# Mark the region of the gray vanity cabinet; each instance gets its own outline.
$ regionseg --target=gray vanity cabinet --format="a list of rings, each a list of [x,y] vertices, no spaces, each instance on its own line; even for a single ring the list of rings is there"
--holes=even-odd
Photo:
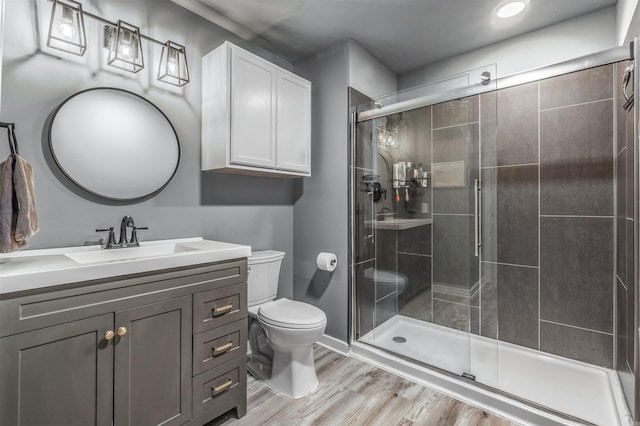
[[[107,331],[113,329],[113,315],[109,314],[76,321],[68,324],[45,328],[0,339],[0,376],[2,380],[0,387],[0,425],[75,425],[80,426],[93,425],[106,426],[112,424],[113,391],[113,345],[107,344],[103,337]]]
[[[114,315],[116,333],[124,327],[127,334],[114,336],[114,424],[120,426],[157,425],[180,425],[191,419],[191,346],[192,332],[191,297],[187,296],[118,312]]]
[[[23,294],[0,294],[0,425],[40,426],[49,425],[107,426],[202,425],[234,407],[240,417],[246,412],[246,258],[231,261],[214,263],[66,285]],[[194,359],[194,345],[198,353]]]

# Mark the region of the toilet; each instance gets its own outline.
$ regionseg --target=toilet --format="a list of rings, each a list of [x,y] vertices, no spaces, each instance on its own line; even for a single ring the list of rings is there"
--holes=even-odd
[[[251,353],[248,368],[252,375],[263,382],[271,389],[286,396],[297,398],[308,395],[314,391],[318,385],[313,356],[313,345],[324,333],[327,321],[325,313],[320,309],[310,304],[290,300],[286,298],[277,299],[278,282],[281,263],[286,253],[271,250],[254,252],[248,259],[248,307],[250,319],[249,336]]]
[[[380,297],[380,295],[386,295],[395,292],[399,295],[403,293],[407,287],[408,279],[406,275],[398,272],[380,269],[368,268],[364,272],[365,282],[370,285],[375,285],[376,289],[376,297]]]

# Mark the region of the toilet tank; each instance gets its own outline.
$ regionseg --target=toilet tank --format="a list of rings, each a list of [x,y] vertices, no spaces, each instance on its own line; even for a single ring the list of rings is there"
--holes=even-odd
[[[248,306],[252,306],[276,299],[277,295],[280,267],[285,254],[284,252],[269,250],[263,251],[255,251],[248,259]]]

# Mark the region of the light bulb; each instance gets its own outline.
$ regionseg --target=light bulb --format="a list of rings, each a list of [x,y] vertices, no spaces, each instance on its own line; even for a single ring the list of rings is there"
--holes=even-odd
[[[176,75],[177,73],[177,64],[175,58],[169,58],[167,68],[168,66],[168,73],[172,75]]]
[[[67,40],[72,40],[76,38],[77,32],[74,25],[72,20],[63,19],[61,23],[58,28],[60,35]]]
[[[123,43],[120,44],[118,51],[119,51],[119,55],[124,59],[131,59],[132,57],[132,49],[130,45]]]

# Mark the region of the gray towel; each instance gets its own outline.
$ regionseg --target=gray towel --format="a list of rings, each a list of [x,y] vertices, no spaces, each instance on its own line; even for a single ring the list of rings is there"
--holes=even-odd
[[[33,171],[31,166],[21,157],[16,155],[14,160],[11,156],[0,165],[0,252],[5,253],[21,249],[27,246],[26,239],[34,235],[38,230],[38,225],[35,207]]]

